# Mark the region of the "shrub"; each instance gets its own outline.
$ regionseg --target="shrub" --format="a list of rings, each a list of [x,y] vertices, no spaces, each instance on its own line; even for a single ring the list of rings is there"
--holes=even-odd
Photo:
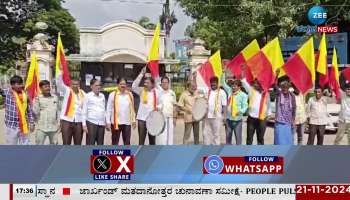
[[[176,99],[179,100],[179,98],[182,93],[185,89],[185,84],[183,83],[172,83],[172,89],[175,93],[176,95]]]

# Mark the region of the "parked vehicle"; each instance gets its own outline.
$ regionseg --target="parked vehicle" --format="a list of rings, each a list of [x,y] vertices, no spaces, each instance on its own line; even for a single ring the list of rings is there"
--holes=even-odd
[[[335,134],[337,131],[338,127],[339,113],[341,108],[340,104],[335,104],[335,103],[333,104],[329,104],[327,105],[328,119],[328,123],[326,126],[326,133],[329,134]],[[271,102],[271,107],[272,117],[268,119],[267,124],[268,122],[268,126],[274,126],[275,120],[276,103],[275,102]],[[305,133],[308,133],[308,125],[306,125],[305,129]]]

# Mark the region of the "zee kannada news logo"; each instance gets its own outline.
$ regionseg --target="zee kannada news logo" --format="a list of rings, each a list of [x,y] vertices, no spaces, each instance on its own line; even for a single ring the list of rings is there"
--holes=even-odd
[[[134,157],[129,149],[94,149],[92,154],[90,158],[90,171],[92,175],[93,173],[94,180],[130,180],[130,176],[134,173]]]
[[[300,32],[313,33],[317,32],[326,33],[337,33],[338,31],[338,27],[336,26],[330,26],[324,25],[326,26],[320,26],[325,23],[327,19],[327,10],[321,6],[312,6],[314,7],[310,8],[307,15],[309,22],[313,24],[313,26],[308,25],[306,26],[297,26],[295,31]]]

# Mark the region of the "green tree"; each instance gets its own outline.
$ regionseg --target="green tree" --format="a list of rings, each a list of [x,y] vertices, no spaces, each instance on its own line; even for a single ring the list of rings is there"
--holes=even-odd
[[[56,44],[57,36],[57,32],[61,32],[63,44],[68,54],[73,53],[79,53],[79,31],[74,23],[75,21],[73,17],[69,14],[67,10],[63,9],[55,10],[51,9],[47,11],[42,11],[32,18],[28,20],[24,25],[23,31],[26,33],[27,38],[31,38],[38,32],[35,27],[35,23],[41,21],[39,22],[44,22],[49,26],[45,31],[49,38],[49,44]]]
[[[191,0],[178,0],[187,14],[195,19],[195,23],[187,28],[185,34],[193,38],[200,37],[205,41],[209,49],[214,50],[221,49],[223,57],[230,58],[236,54],[252,40],[257,39],[262,47],[268,41],[277,36],[281,38],[298,34],[295,31],[295,27],[299,25],[308,25],[307,12],[310,7],[316,4],[324,5],[328,11],[328,19],[327,24],[338,23],[342,17],[345,21],[349,19],[350,12],[348,7],[346,7],[347,0],[327,0],[323,1],[317,0],[237,0],[199,0],[195,2]]]
[[[0,1],[0,59],[0,63],[1,73],[5,73],[9,67],[14,67],[17,59],[19,58],[23,58],[24,56],[20,50],[23,48],[25,37],[22,30],[23,25],[24,21],[31,17],[33,13],[37,10],[37,5],[35,2],[31,2],[24,0],[10,0],[8,1]]]
[[[0,1],[0,64],[1,68],[7,69],[15,66],[16,61],[25,59],[26,52],[25,45],[39,30],[35,30],[35,23],[41,21],[47,23],[49,27],[45,31],[49,38],[49,43],[55,45],[58,31],[62,31],[62,39],[64,42],[65,47],[68,51],[68,53],[74,53],[79,51],[79,33],[74,23],[74,19],[66,9],[62,8],[61,4],[64,0],[34,0],[30,1],[26,0],[8,0],[6,1]]]
[[[156,28],[156,24],[152,23],[150,19],[148,17],[144,16],[142,17],[136,22],[140,25],[146,29],[154,30]]]

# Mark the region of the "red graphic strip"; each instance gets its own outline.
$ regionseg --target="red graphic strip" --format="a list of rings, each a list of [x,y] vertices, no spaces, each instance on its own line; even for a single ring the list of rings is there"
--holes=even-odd
[[[13,200],[13,184],[9,184],[9,200]]]
[[[326,200],[349,200],[350,198],[350,185],[296,185],[296,200]]]

